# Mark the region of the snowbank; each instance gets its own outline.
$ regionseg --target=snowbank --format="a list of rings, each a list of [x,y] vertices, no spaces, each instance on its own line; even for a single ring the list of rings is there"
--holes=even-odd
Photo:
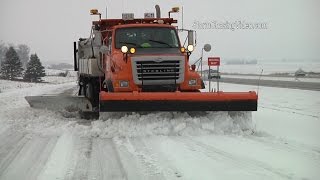
[[[184,135],[202,135],[215,133],[222,134],[242,134],[245,132],[251,133],[252,131],[251,117],[246,114],[242,114],[235,117],[231,116],[226,112],[211,112],[200,115],[190,115],[186,113],[174,112],[160,112],[156,113],[148,113],[144,114],[134,113],[122,113],[115,115],[111,115],[108,113],[103,113],[99,121],[93,121],[90,131],[83,131],[79,130],[78,132],[86,132],[81,135],[87,135],[104,137],[108,138],[117,137],[135,137],[161,135],[177,136]],[[76,127],[81,129],[84,127]]]
[[[65,118],[62,113],[42,110],[37,110],[25,107],[27,108],[20,108],[19,113],[17,113],[13,110],[8,111],[0,116],[0,122],[5,119],[5,124],[15,127],[16,130],[26,131],[34,133],[39,133],[44,135],[53,134],[59,135],[61,133],[65,131],[73,132],[81,137],[101,137],[105,138],[124,137],[141,137],[162,135],[169,136],[184,136],[188,135],[193,136],[197,135],[220,134],[239,134],[237,135],[252,133],[253,129],[251,122],[251,116],[244,114],[235,117],[230,115],[226,112],[212,112],[201,115],[194,116],[186,113],[174,112],[165,112],[141,114],[137,113],[123,113],[120,118],[118,114],[114,116],[107,113],[102,114],[100,120],[90,122],[85,120],[80,120],[76,117],[70,118]]]

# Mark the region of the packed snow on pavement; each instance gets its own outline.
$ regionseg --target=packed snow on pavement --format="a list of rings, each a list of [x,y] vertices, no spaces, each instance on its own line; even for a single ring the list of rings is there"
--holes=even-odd
[[[246,179],[317,179],[320,175],[320,143],[318,139],[320,135],[320,111],[320,92],[279,88],[259,87],[259,102],[258,111],[253,113],[253,120],[250,125],[246,119],[233,119],[225,112],[213,112],[193,115],[177,112],[141,113],[102,113],[100,119],[93,122],[79,119],[78,115],[65,112],[54,112],[30,108],[24,97],[32,95],[70,93],[76,92],[76,82],[73,77],[65,78],[56,78],[46,79],[51,83],[25,83],[0,80],[0,180],[29,179],[166,179]],[[257,90],[257,87],[231,84],[220,84],[220,88],[226,91],[240,91]]]

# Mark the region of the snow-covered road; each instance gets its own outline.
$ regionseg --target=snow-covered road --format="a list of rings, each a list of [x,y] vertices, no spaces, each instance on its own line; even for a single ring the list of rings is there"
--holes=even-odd
[[[9,87],[0,93],[0,180],[42,179],[46,180],[55,179],[157,179],[235,179],[239,180],[244,179],[305,179],[319,179],[320,173],[320,133],[319,129],[320,125],[319,111],[320,107],[320,92],[275,88],[260,87],[259,94],[259,111],[253,113],[254,133],[241,130],[236,122],[232,121],[226,113],[221,112],[211,113],[201,116],[193,116],[183,113],[155,113],[147,114],[103,113],[100,120],[91,122],[80,120],[76,114],[57,113],[43,110],[31,109],[25,101],[23,96],[63,92],[75,86],[75,82],[25,85],[14,85],[10,82],[1,81],[0,86]],[[226,84],[221,84],[221,88],[228,90],[247,90],[255,87]]]
[[[319,150],[302,147],[288,143],[254,136],[212,135],[198,137],[178,136],[167,136],[137,137],[131,138],[125,137],[119,138],[79,137],[70,132],[65,132],[59,136],[48,136],[9,131],[2,132],[1,141],[1,158],[0,169],[1,179],[87,179],[211,179],[215,177],[222,179],[318,179],[320,166]]]

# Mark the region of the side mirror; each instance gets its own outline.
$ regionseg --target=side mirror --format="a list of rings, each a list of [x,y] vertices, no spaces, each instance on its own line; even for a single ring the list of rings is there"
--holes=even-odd
[[[194,47],[194,31],[190,30],[188,32],[188,45],[193,45]]]

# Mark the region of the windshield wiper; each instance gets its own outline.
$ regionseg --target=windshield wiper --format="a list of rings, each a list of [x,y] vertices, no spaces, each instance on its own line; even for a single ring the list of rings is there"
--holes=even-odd
[[[174,47],[169,44],[165,42],[161,41],[159,41],[150,39],[147,41],[155,42],[161,44],[167,45],[168,47],[172,48]]]
[[[121,42],[123,41],[119,42],[119,43],[126,44],[134,45],[135,47],[139,46],[135,43],[131,42]]]

